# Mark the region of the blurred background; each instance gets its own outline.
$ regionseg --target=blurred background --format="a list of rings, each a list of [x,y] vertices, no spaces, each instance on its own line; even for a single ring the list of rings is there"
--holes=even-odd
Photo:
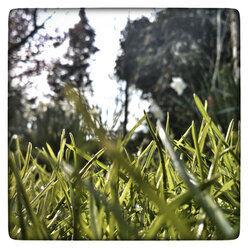
[[[238,11],[231,9],[14,9],[9,14],[8,81],[8,140],[19,136],[24,148],[30,140],[34,147],[43,147],[47,141],[55,151],[59,150],[60,136],[63,128],[74,134],[77,143],[82,145],[94,143],[94,139],[85,125],[83,120],[76,112],[74,107],[65,96],[64,86],[69,83],[87,100],[94,118],[106,129],[109,136],[113,138],[126,134],[143,114],[143,110],[147,110],[154,124],[158,117],[165,122],[166,112],[170,113],[171,136],[178,139],[187,130],[193,119],[199,125],[201,118],[193,102],[193,93],[197,94],[202,101],[207,100],[209,113],[220,129],[225,132],[231,119],[235,120],[236,130],[240,117],[240,27]],[[130,144],[130,150],[135,151],[147,134],[146,129],[141,127]]]

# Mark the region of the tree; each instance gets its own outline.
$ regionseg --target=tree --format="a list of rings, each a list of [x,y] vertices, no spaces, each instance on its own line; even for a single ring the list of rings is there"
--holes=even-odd
[[[214,99],[215,89],[223,87],[223,81],[227,81],[224,77],[223,71],[227,71],[232,63],[232,58],[230,32],[230,12],[227,10],[223,10],[218,14],[218,9],[165,9],[157,13],[155,20],[151,22],[145,17],[128,23],[125,29],[122,33],[123,37],[121,41],[122,54],[117,58],[116,65],[116,73],[119,79],[127,81],[127,85],[133,85],[142,90],[144,99],[152,98],[158,105],[162,109],[163,113],[170,112],[171,126],[175,135],[180,137],[193,119],[199,119],[199,115],[194,106],[192,94],[197,93],[203,100],[210,96]],[[176,80],[184,82],[187,86],[181,95],[173,88],[171,83]],[[219,52],[218,65],[216,66],[216,58],[218,53],[216,47],[218,37],[223,44]],[[213,73],[216,68],[216,81],[213,82]],[[217,17],[219,14],[219,27],[217,24]],[[216,34],[220,31],[219,38]]]
[[[48,33],[45,26],[47,19],[40,25],[37,24],[40,10],[34,9],[20,9],[11,11],[9,19],[10,20],[9,33],[9,134],[9,139],[14,133],[24,137],[26,141],[31,141],[33,146],[44,147],[46,142],[57,145],[63,128],[68,132],[78,133],[81,141],[86,140],[86,131],[82,124],[82,120],[76,116],[73,107],[66,100],[64,95],[63,88],[66,83],[70,83],[82,94],[90,87],[91,81],[88,74],[87,69],[89,65],[87,61],[92,54],[98,50],[93,46],[94,38],[94,31],[88,24],[84,9],[79,10],[80,21],[66,33],[61,33],[57,27],[54,31],[53,36]],[[45,104],[38,101],[41,99],[31,98],[25,92],[26,88],[33,85],[37,77],[44,72],[49,72],[47,80],[53,92],[49,97],[49,103]],[[38,55],[50,47],[58,48],[65,40],[69,40],[69,45],[66,54],[58,59],[54,62],[47,62],[41,59]],[[18,74],[17,67],[21,68],[21,73]],[[58,151],[58,146],[53,148]]]
[[[84,9],[80,9],[79,14],[80,20],[73,28],[69,29],[68,35],[69,37],[69,46],[66,53],[63,57],[63,59],[59,58],[54,64],[48,75],[48,82],[53,91],[55,92],[58,99],[63,101],[63,88],[66,83],[69,83],[75,87],[78,91],[82,93],[88,90],[91,90],[91,81],[89,77],[87,70],[89,65],[88,60],[91,55],[99,50],[93,45],[94,41],[95,34],[93,29],[89,26],[88,21],[86,17]]]
[[[53,132],[57,134],[55,139],[58,139],[63,128],[65,128],[67,132],[72,132],[80,143],[86,143],[86,137],[89,133],[83,123],[83,120],[79,118],[75,112],[74,106],[70,105],[65,97],[65,93],[64,89],[66,84],[70,84],[81,95],[88,91],[92,91],[91,81],[87,70],[89,66],[88,60],[92,54],[93,54],[99,50],[94,45],[95,33],[88,23],[84,9],[79,9],[79,15],[80,19],[78,23],[74,25],[74,27],[69,29],[67,36],[69,40],[69,45],[66,52],[62,57],[57,59],[50,69],[47,79],[49,85],[55,94],[52,97],[53,102],[55,103],[53,108],[56,109],[57,114],[54,115],[58,117],[57,118],[54,123],[56,125],[51,125],[53,128]],[[50,135],[45,139],[47,140],[51,137]],[[46,115],[44,115],[45,119]]]
[[[40,24],[38,24],[38,9],[13,9],[9,14],[9,28],[8,51],[8,112],[9,138],[14,134],[23,134],[27,128],[28,118],[25,118],[26,107],[35,104],[36,99],[32,97],[27,97],[26,90],[31,87],[32,87],[34,78],[39,75],[47,66],[44,60],[38,57],[46,48],[63,39],[63,36],[57,32],[57,35],[53,36],[44,31],[46,22],[53,16],[50,16]]]

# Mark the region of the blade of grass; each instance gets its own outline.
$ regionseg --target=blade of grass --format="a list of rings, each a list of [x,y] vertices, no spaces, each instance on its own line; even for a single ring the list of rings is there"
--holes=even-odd
[[[17,162],[18,162],[17,164],[20,170],[21,170],[22,166],[22,162],[23,164],[25,160],[21,150],[20,145],[19,138],[16,139],[16,143],[17,157],[18,157]]]
[[[53,178],[44,188],[33,200],[32,199],[30,203],[32,207],[33,206],[34,206],[36,202],[50,190],[56,182],[55,178]]]
[[[89,161],[92,159],[92,158],[93,157],[88,154],[84,152],[80,149],[76,147],[71,146],[73,145],[66,144],[66,145],[70,150],[74,151],[80,156],[86,160]],[[93,161],[99,166],[105,170],[108,171],[109,169],[105,164],[100,161],[96,159]]]
[[[32,147],[32,145],[29,141],[27,151],[23,167],[21,171],[21,175],[20,175],[23,180],[23,176],[24,177],[27,170],[27,166],[28,167],[31,155]]]
[[[54,162],[57,162],[57,159],[51,147],[47,142],[46,144],[47,148],[50,155]]]
[[[196,132],[196,128],[193,120],[192,125],[192,136],[196,152],[197,161],[200,174],[201,181],[205,180],[204,179],[203,169],[203,165],[201,155],[199,146],[198,142],[198,138]]]
[[[59,167],[61,166],[59,165],[61,165],[64,154],[65,145],[66,143],[66,139],[63,139],[61,142],[60,149],[57,156],[57,159]]]
[[[105,148],[103,148],[97,152],[87,163],[79,172],[79,177],[85,176],[84,175],[89,169],[93,164],[93,162],[100,158],[103,153],[105,152]]]
[[[166,163],[167,181],[168,179],[168,190],[173,190],[175,187],[174,181],[173,180],[172,171],[170,167],[169,166],[170,160],[168,159]],[[175,177],[174,178],[175,180]]]
[[[121,146],[124,147],[125,147],[130,139],[134,132],[141,124],[145,119],[145,117],[146,119],[145,114],[134,126],[128,133],[123,140]]]
[[[60,143],[60,147],[62,147],[63,141],[64,143],[65,133],[65,129],[63,129],[61,135]]]
[[[91,191],[90,190],[89,204],[90,220],[90,224],[93,236],[94,236],[94,240],[100,240],[100,231],[99,226],[100,228],[98,221],[98,211],[95,200],[94,195],[95,194]]]
[[[234,125],[234,119],[232,119],[228,127],[228,128],[225,139],[226,142],[229,143],[232,131],[233,131]]]
[[[130,178],[124,189],[119,200],[120,204],[121,206],[125,198],[130,191],[131,186],[132,182],[132,178],[131,180]]]
[[[154,140],[148,145],[149,149],[151,145],[152,146],[146,159],[146,161],[142,169],[142,175],[143,173],[146,167],[147,169],[149,165],[150,164],[153,157],[153,155],[156,149],[156,144]],[[141,155],[140,154],[139,159],[142,157],[143,156],[140,156],[144,154],[142,152]],[[145,151],[148,149],[143,150]]]
[[[148,116],[145,111],[144,112],[146,119],[149,130],[153,138],[153,139],[156,143],[157,148],[158,148],[160,160],[161,162],[163,175],[163,179],[164,191],[166,187],[167,178],[166,177],[166,170],[165,166],[166,166],[164,157],[161,145],[158,138],[153,129],[150,121]]]
[[[234,185],[234,181],[232,180],[230,180],[230,181],[224,184],[214,195],[215,199],[216,198],[221,194],[229,189]]]
[[[203,151],[203,150],[206,140],[206,138],[208,133],[209,125],[207,122],[204,127],[200,133],[199,134],[199,148],[201,155]]]
[[[210,178],[214,175],[216,174],[218,167],[218,165],[220,157],[221,147],[222,143],[220,140],[219,143],[217,147],[216,152],[214,156],[214,158],[209,170],[208,178]],[[210,190],[210,194],[212,195],[212,189],[213,191],[212,187]]]
[[[71,149],[67,148],[65,154],[65,159],[67,163],[69,163],[70,157],[70,155]],[[66,143],[65,145],[67,145]]]
[[[166,126],[165,129],[167,135],[169,135],[169,112],[167,112]]]
[[[76,149],[71,150],[73,151],[74,165],[75,170],[77,167],[77,154],[75,150]],[[70,138],[71,140],[71,144],[73,148],[76,147],[76,144],[72,133],[69,133]]]

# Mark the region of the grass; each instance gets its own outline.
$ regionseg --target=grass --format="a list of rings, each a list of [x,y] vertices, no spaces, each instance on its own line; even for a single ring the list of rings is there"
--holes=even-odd
[[[88,108],[84,102],[74,90],[67,88],[68,99],[72,101],[99,144],[99,150],[94,154],[88,154],[86,150],[76,145],[72,133],[69,141],[65,139],[65,130],[62,131],[59,151],[56,155],[48,143],[46,147],[33,149],[30,142],[27,148],[26,154],[22,154],[18,138],[9,142],[16,142],[16,151],[9,150],[9,233],[11,238],[16,239],[89,240],[112,240],[116,239],[125,240],[155,240],[235,239],[239,233],[240,211],[240,146],[239,133],[235,131],[232,120],[226,134],[222,134],[213,122],[207,112],[207,104],[203,105],[199,98],[194,94],[195,103],[202,116],[201,126],[198,131],[193,121],[180,140],[170,140],[169,114],[164,128],[159,121],[156,127],[152,125],[146,113],[128,134],[123,138],[112,140],[108,138],[103,128],[96,125],[89,113]],[[128,154],[126,147],[137,127],[145,120],[151,136],[147,146],[140,146],[137,154]],[[45,162],[41,165],[40,158]]]

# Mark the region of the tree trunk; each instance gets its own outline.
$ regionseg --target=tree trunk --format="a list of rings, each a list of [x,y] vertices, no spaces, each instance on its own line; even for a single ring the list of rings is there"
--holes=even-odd
[[[238,52],[239,40],[239,19],[238,14],[236,11],[236,10],[231,9],[230,12],[230,22],[231,40],[232,51],[233,67],[233,73],[236,85],[237,83],[238,85],[240,75],[239,70],[239,56]]]
[[[124,111],[124,115],[123,130],[123,137],[127,134],[127,130],[128,116],[128,111],[129,95],[129,84],[130,83],[126,82],[125,93]]]
[[[214,70],[212,81],[212,89],[214,90],[216,86],[216,82],[218,73],[219,71],[219,67],[221,55],[222,47],[221,30],[221,10],[220,8],[217,12],[216,21],[217,26],[216,43],[216,58]]]

